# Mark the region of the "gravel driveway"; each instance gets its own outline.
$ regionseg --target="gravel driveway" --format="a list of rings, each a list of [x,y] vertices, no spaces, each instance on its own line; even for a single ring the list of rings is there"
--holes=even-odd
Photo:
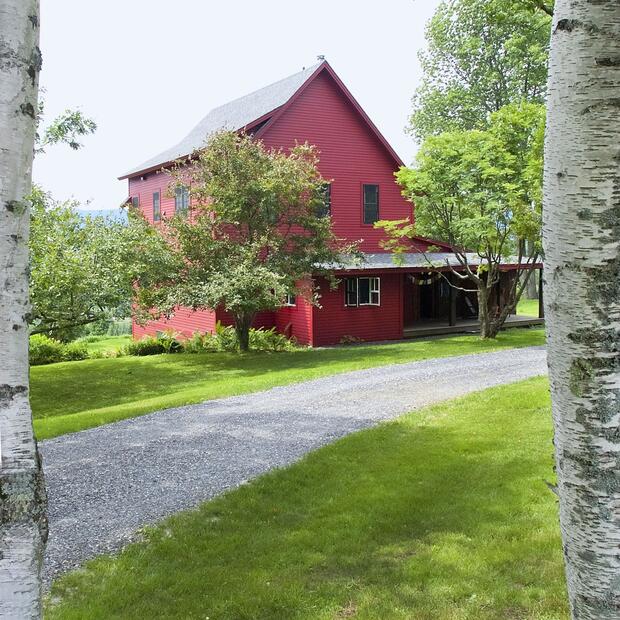
[[[117,550],[127,543],[141,526],[195,505],[271,469],[288,465],[308,452],[348,434],[428,404],[466,394],[473,391],[546,373],[546,354],[541,346],[430,360],[355,371],[260,392],[166,410],[45,441],[41,445],[48,488],[50,532],[45,569],[46,581],[94,556]]]

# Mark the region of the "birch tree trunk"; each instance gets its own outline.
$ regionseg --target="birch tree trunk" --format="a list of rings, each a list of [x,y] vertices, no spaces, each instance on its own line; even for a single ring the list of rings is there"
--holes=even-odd
[[[620,618],[620,104],[620,0],[556,0],[552,33],[544,185],[545,306],[561,523],[570,605],[574,619],[611,620]]]
[[[2,349],[2,361],[0,365],[0,618],[40,618],[40,572],[46,535],[45,494],[39,458],[33,432],[29,398],[29,382],[27,317],[29,308],[28,291],[28,249],[29,209],[25,198],[30,191],[37,104],[38,76],[41,64],[41,57],[38,46],[39,26],[39,0],[0,0],[0,345]]]

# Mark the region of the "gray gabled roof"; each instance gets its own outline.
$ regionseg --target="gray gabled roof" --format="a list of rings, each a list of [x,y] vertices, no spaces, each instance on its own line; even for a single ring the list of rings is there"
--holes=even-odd
[[[153,169],[187,155],[204,146],[207,137],[214,132],[224,129],[229,130],[239,130],[256,120],[268,114],[285,104],[317,69],[323,63],[318,63],[297,73],[247,95],[211,110],[191,131],[187,136],[177,144],[126,173],[121,178],[125,178],[149,169]]]

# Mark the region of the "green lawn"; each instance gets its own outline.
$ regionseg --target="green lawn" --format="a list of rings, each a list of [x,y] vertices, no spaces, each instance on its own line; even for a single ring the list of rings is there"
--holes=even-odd
[[[87,342],[85,343],[90,353],[112,351],[119,349],[131,341],[131,335],[123,335],[121,336],[103,336],[91,342]]]
[[[517,314],[529,316],[538,317],[539,313],[539,303],[537,299],[526,299],[522,298],[519,302],[517,306]]]
[[[31,400],[37,437],[43,439],[170,407],[216,398],[246,393],[341,372],[400,362],[494,350],[504,348],[544,344],[544,332],[539,329],[513,329],[503,333],[495,340],[484,341],[473,335],[386,344],[303,350],[283,353],[253,353],[242,355],[227,353],[161,355],[145,357],[127,357],[69,362],[31,368]]]
[[[49,620],[145,618],[235,620],[327,620],[349,618],[360,620],[561,620],[568,619],[555,495],[548,490],[544,480],[553,480],[550,413],[547,380],[540,378],[492,389],[404,416],[399,420],[351,436],[311,454],[288,469],[277,470],[189,512],[182,513],[144,532],[143,542],[129,546],[118,557],[105,556],[54,583],[46,616]]]

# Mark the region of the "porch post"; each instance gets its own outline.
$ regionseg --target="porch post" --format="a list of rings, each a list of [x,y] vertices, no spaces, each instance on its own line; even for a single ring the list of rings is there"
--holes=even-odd
[[[539,271],[539,276],[538,299],[538,314],[539,318],[544,318],[543,290],[543,270],[542,267]]]
[[[449,288],[449,326],[456,326],[456,303],[457,295],[458,291],[451,285],[453,282],[453,275],[449,274],[450,285]]]

